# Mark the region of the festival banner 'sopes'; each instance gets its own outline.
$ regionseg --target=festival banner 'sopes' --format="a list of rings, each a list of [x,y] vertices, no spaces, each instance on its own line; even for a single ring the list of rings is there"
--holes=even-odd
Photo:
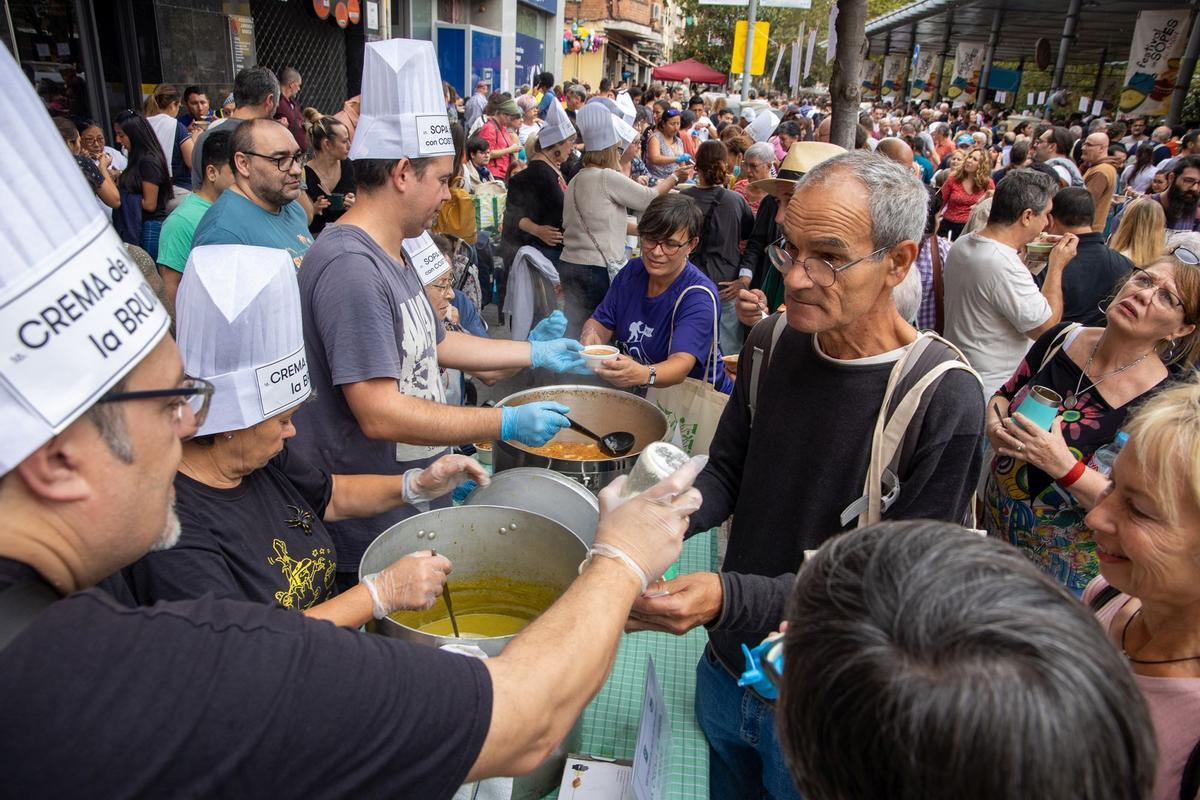
[[[880,98],[885,101],[895,101],[902,98],[903,90],[901,83],[906,59],[904,55],[887,55],[883,60],[882,75],[880,83]]]
[[[1183,8],[1174,10],[1143,11],[1138,14],[1123,89],[1120,95],[1118,111],[1123,115],[1140,116],[1158,116],[1168,113],[1170,99],[1178,76],[1180,63],[1189,29],[1189,9]]]
[[[861,67],[861,100],[877,99],[879,91],[879,82],[881,63],[882,62],[865,58]]]
[[[936,72],[937,66],[937,53],[935,47],[923,47],[917,55],[911,76],[910,99],[917,101],[923,101],[932,100],[938,84]]]
[[[956,105],[975,102],[986,44],[979,42],[958,42],[953,74],[946,94]]]

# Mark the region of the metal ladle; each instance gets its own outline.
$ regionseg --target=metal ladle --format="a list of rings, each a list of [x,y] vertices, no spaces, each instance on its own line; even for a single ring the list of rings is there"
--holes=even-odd
[[[453,632],[455,638],[461,638],[461,634],[459,628],[453,609],[448,583],[443,585],[442,596],[447,609]],[[437,550],[430,550],[433,557],[437,556]]]
[[[632,433],[624,431],[615,431],[602,436],[598,435],[571,418],[567,417],[570,428],[595,441],[603,453],[610,457],[622,457],[631,451],[635,443],[635,438]]]

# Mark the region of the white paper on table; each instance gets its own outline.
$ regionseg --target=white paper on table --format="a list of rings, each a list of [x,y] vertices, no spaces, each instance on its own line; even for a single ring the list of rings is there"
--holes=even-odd
[[[657,679],[652,658],[648,654],[643,704],[634,754],[633,789],[637,800],[659,800],[665,796],[669,767],[671,740],[670,723],[661,688]]]

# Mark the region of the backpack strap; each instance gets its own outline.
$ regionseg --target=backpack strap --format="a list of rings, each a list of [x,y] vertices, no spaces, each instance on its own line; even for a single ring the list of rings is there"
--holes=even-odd
[[[943,268],[940,250],[940,242],[935,232],[928,235],[931,251],[932,278],[935,306],[935,330],[940,336],[944,331],[945,320],[944,307],[944,289]]]
[[[47,585],[39,580],[29,580],[13,585],[0,593],[0,651],[2,651],[25,630],[42,611],[61,598]]]
[[[766,368],[769,364],[775,348],[786,327],[786,314],[782,312],[777,313],[756,325],[751,331],[746,341],[746,349],[751,353],[750,369],[746,376],[749,387],[749,404],[750,426],[752,427],[756,410],[758,396],[765,378]]]
[[[709,296],[712,302],[713,318],[713,327],[712,342],[705,361],[703,374],[705,383],[711,382],[715,389],[718,383],[718,371],[719,363],[717,358],[718,348],[718,318],[719,312],[716,297],[711,290],[701,284],[693,284],[686,287],[679,295],[672,310],[668,344],[668,359],[672,353],[676,313],[680,304],[688,292],[694,290],[700,290]]]
[[[859,527],[879,521],[900,496],[901,486],[899,476],[906,453],[902,444],[917,441],[932,388],[951,370],[963,370],[980,380],[957,348],[934,333],[921,333],[904,355],[893,367],[876,422],[863,494],[842,511],[840,519],[844,527],[856,519]]]

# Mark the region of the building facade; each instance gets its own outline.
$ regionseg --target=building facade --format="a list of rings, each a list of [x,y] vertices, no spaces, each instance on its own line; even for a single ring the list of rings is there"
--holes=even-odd
[[[574,77],[595,89],[603,77],[617,83],[624,79],[630,83],[648,84],[653,67],[665,60],[663,29],[666,0],[565,0],[565,17],[564,40],[571,42],[570,51],[564,55],[562,69],[564,78]],[[581,29],[588,35],[579,37]]]

